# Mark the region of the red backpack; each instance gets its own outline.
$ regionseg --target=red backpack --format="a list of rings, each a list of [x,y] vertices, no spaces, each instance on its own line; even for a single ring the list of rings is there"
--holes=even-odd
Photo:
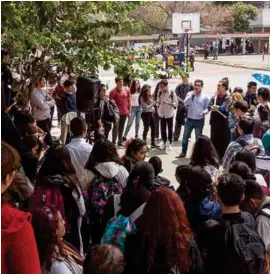
[[[34,192],[30,198],[28,209],[31,213],[35,212],[36,210],[45,206],[53,206],[59,210],[63,217],[65,215],[64,204],[64,202],[60,187],[58,186],[52,186],[48,185],[44,186],[40,185],[42,186],[36,186]]]

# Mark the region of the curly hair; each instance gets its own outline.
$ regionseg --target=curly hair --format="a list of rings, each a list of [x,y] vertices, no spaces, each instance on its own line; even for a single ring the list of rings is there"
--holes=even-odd
[[[219,162],[220,162],[218,154],[210,138],[204,135],[200,135],[196,141],[194,145],[193,150],[191,157],[191,163],[189,163],[193,166],[197,166],[198,165],[203,167],[207,165],[212,165],[216,167],[217,169],[219,166]]]
[[[139,230],[143,238],[142,244],[146,245],[140,249],[143,250],[146,248],[147,264],[148,273],[150,272],[153,265],[155,256],[158,249],[162,248],[164,253],[165,269],[172,269],[173,267],[177,267],[181,273],[189,270],[190,266],[189,249],[193,235],[192,234],[183,204],[179,196],[173,191],[167,188],[159,188],[153,191],[144,209],[143,215],[141,216],[141,220]]]

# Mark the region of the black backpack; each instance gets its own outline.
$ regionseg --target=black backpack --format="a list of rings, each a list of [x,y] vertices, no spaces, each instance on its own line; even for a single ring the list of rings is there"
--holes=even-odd
[[[221,224],[225,226],[225,257],[224,268],[221,272],[225,274],[263,274],[265,273],[267,264],[266,259],[266,252],[264,244],[260,236],[251,226],[245,219],[243,211],[241,212],[241,216],[238,221],[233,222],[226,220],[222,219]]]
[[[111,100],[107,100],[104,106],[104,112],[102,118],[104,121],[113,123],[117,123],[120,117],[120,113],[118,108],[115,102]]]

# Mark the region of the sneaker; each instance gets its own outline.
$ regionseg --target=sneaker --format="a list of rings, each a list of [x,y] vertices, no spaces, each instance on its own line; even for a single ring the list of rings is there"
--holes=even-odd
[[[160,148],[160,149],[164,150],[166,147],[166,143],[161,143]]]
[[[172,144],[169,145],[169,149],[171,152],[172,148]]]
[[[175,157],[175,158],[179,159],[187,157],[186,156],[186,154],[182,152],[181,151],[180,155]]]
[[[159,146],[154,143],[152,143],[151,146],[151,148],[157,148]]]

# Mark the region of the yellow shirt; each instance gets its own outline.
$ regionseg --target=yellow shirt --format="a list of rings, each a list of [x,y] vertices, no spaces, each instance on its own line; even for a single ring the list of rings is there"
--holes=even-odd
[[[170,56],[167,56],[167,61],[169,66],[173,66],[174,64],[174,57],[172,55],[168,55]]]

